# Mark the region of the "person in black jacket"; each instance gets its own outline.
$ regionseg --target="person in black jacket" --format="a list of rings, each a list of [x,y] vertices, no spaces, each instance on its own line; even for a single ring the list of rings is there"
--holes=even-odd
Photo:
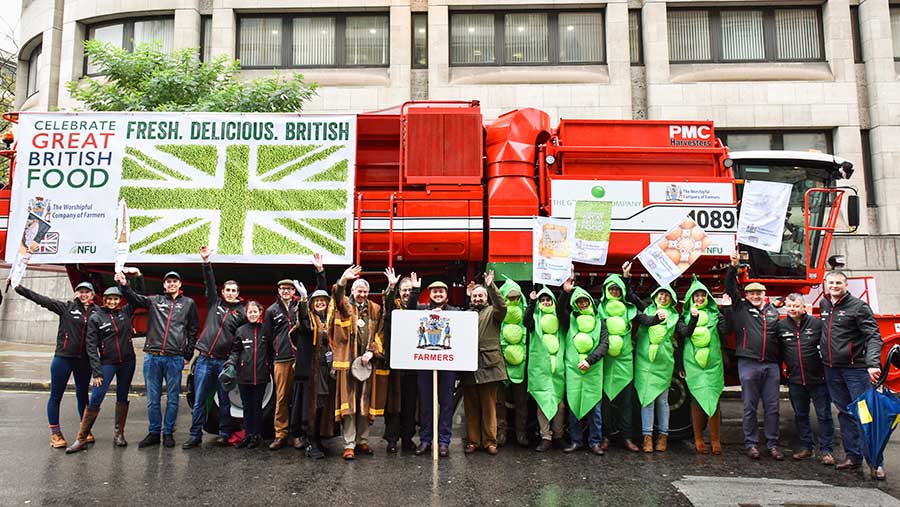
[[[323,422],[333,419],[333,414],[324,413],[329,395],[334,388],[334,380],[331,374],[333,358],[328,334],[327,317],[331,294],[327,290],[318,289],[310,295],[308,302],[300,305],[300,332],[311,345],[308,378],[305,382],[306,390],[302,403],[300,417],[305,427],[307,439],[306,456],[315,459],[322,459],[325,455],[321,440]],[[320,282],[324,281],[324,270],[321,275]]]
[[[310,436],[308,431],[309,417],[312,412],[311,407],[315,402],[315,391],[311,383],[316,381],[315,377],[310,375],[313,370],[316,344],[315,336],[310,322],[309,307],[315,303],[308,300],[306,289],[303,285],[299,283],[300,297],[297,306],[298,315],[294,318],[294,327],[289,334],[294,346],[294,373],[289,428],[290,442],[293,447],[299,450],[308,448]],[[317,289],[326,291],[324,302],[326,310],[329,299],[327,289],[327,281],[321,254],[314,253],[312,263],[316,271],[317,283]]]
[[[824,368],[820,351],[821,331],[822,325],[821,321],[807,314],[802,295],[793,292],[786,297],[785,306],[788,317],[778,322],[778,332],[782,357],[787,369],[789,395],[795,416],[795,425],[802,448],[791,457],[796,460],[802,460],[813,456],[814,447],[813,436],[809,419],[809,406],[812,399],[818,420],[820,463],[827,465],[834,465],[834,459],[832,455],[832,445],[834,433],[834,424],[831,411],[831,400],[825,380]]]
[[[731,256],[731,264],[726,274],[725,289],[733,304],[725,313],[736,338],[736,352],[743,404],[743,428],[745,453],[754,460],[760,457],[757,413],[758,403],[762,400],[765,413],[765,435],[768,452],[775,460],[784,460],[784,454],[778,449],[779,429],[779,396],[780,376],[777,325],[779,317],[777,309],[765,300],[765,286],[759,283],[750,283],[743,289],[747,298],[741,298],[737,286],[739,256],[736,250]]]
[[[255,448],[261,443],[262,402],[269,379],[274,353],[270,338],[263,333],[264,326],[261,321],[263,309],[262,304],[251,300],[246,307],[247,323],[239,327],[235,332],[232,350],[227,363],[235,366],[237,373],[237,381],[243,407],[243,421],[245,436],[235,447],[240,448]]]
[[[859,421],[847,410],[847,406],[865,392],[872,382],[876,382],[881,376],[880,357],[883,341],[871,308],[864,302],[848,293],[846,275],[839,271],[828,272],[825,278],[827,296],[820,301],[820,317],[822,321],[822,355],[825,366],[825,377],[832,400],[839,412],[838,417],[846,459],[835,467],[840,470],[859,468],[863,459]],[[885,480],[883,463],[870,463],[873,479]]]
[[[206,405],[207,399],[215,389],[218,393],[219,407],[218,431],[219,435],[216,441],[219,445],[225,445],[234,429],[230,413],[231,409],[227,392],[218,381],[218,377],[222,370],[230,352],[235,328],[245,319],[245,309],[239,297],[240,289],[237,281],[229,280],[222,285],[221,296],[217,294],[215,276],[209,259],[211,252],[207,245],[200,248],[206,297],[207,311],[205,324],[195,347],[200,353],[194,365],[193,376],[195,391],[190,437],[182,446],[183,450],[199,446],[202,441],[202,432],[207,419]]]
[[[54,448],[65,448],[67,443],[62,434],[59,421],[59,407],[70,377],[74,375],[78,415],[82,419],[88,400],[88,391],[91,379],[90,365],[85,351],[87,323],[90,316],[98,310],[94,302],[94,286],[88,282],[81,282],[75,288],[74,299],[69,301],[61,301],[41,295],[21,285],[15,286],[15,292],[58,315],[59,319],[55,353],[50,366],[51,381],[49,398],[47,404],[47,414],[50,431],[50,445]],[[93,442],[93,436],[88,434],[87,442]]]
[[[294,380],[295,353],[294,340],[291,336],[297,329],[298,309],[299,301],[293,281],[289,279],[282,279],[277,283],[278,299],[266,309],[263,320],[264,334],[271,339],[274,352],[273,376],[276,400],[274,420],[275,440],[268,446],[272,450],[280,449],[286,445],[289,434],[290,418],[290,405]]]
[[[89,317],[86,341],[86,352],[89,358],[92,375],[91,383],[93,388],[88,406],[85,410],[75,444],[66,449],[66,453],[73,453],[86,449],[88,444],[87,440],[113,378],[117,379],[114,444],[123,448],[127,443],[124,437],[124,429],[129,405],[128,396],[134,374],[136,361],[132,341],[133,330],[132,325],[133,306],[127,304],[120,308],[121,292],[118,287],[110,287],[103,293],[103,306]]]
[[[199,326],[197,309],[193,300],[181,293],[181,277],[176,271],[169,271],[163,278],[163,294],[147,296],[136,293],[129,285],[124,273],[120,272],[115,275],[126,301],[134,307],[147,309],[147,328],[144,349],[145,354],[143,372],[147,390],[149,432],[139,444],[139,449],[160,444],[160,430],[163,434],[163,442],[166,447],[175,447],[173,434],[177,416],[183,367],[185,362],[191,360]],[[166,396],[167,402],[164,423],[162,419],[160,403],[162,386],[164,378],[167,390]]]

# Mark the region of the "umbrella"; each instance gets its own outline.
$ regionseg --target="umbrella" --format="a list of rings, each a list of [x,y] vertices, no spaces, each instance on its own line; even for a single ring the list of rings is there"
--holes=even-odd
[[[893,347],[887,356],[880,380],[875,386],[869,388],[857,399],[848,406],[848,410],[857,418],[861,425],[863,444],[863,454],[870,465],[874,467],[881,466],[883,461],[883,452],[892,433],[900,421],[900,397],[886,389],[878,390],[887,376],[892,365],[900,367],[900,344]]]

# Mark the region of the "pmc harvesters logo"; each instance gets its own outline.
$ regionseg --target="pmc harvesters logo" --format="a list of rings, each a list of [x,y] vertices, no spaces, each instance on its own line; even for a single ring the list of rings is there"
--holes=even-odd
[[[709,125],[669,125],[669,138],[670,146],[675,147],[712,147],[712,127]]]
[[[443,317],[436,313],[422,317],[419,321],[417,333],[418,339],[417,348],[429,350],[451,350],[451,341],[452,333],[449,317]]]

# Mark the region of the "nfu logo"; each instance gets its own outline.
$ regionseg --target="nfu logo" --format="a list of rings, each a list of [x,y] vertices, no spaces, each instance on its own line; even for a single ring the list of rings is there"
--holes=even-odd
[[[670,145],[678,147],[689,146],[694,146],[707,147],[712,146],[712,128],[708,125],[669,125],[669,131]]]
[[[90,244],[85,245],[75,245],[70,249],[70,253],[77,254],[95,254],[97,250],[96,245]]]

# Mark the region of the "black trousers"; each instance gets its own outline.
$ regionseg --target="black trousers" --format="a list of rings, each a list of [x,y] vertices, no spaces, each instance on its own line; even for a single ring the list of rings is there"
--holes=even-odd
[[[408,372],[391,370],[390,376],[399,375],[400,389],[400,413],[385,412],[385,428],[383,438],[389,442],[395,443],[399,440],[411,441],[416,432],[416,412],[418,396],[418,377],[416,372]],[[388,408],[394,401],[390,398],[397,394],[389,390],[386,404]],[[389,379],[389,385],[393,385],[393,379]]]
[[[293,388],[289,427],[289,436],[302,438],[307,437],[310,419],[310,405],[309,401],[310,391],[310,379],[295,378]]]

